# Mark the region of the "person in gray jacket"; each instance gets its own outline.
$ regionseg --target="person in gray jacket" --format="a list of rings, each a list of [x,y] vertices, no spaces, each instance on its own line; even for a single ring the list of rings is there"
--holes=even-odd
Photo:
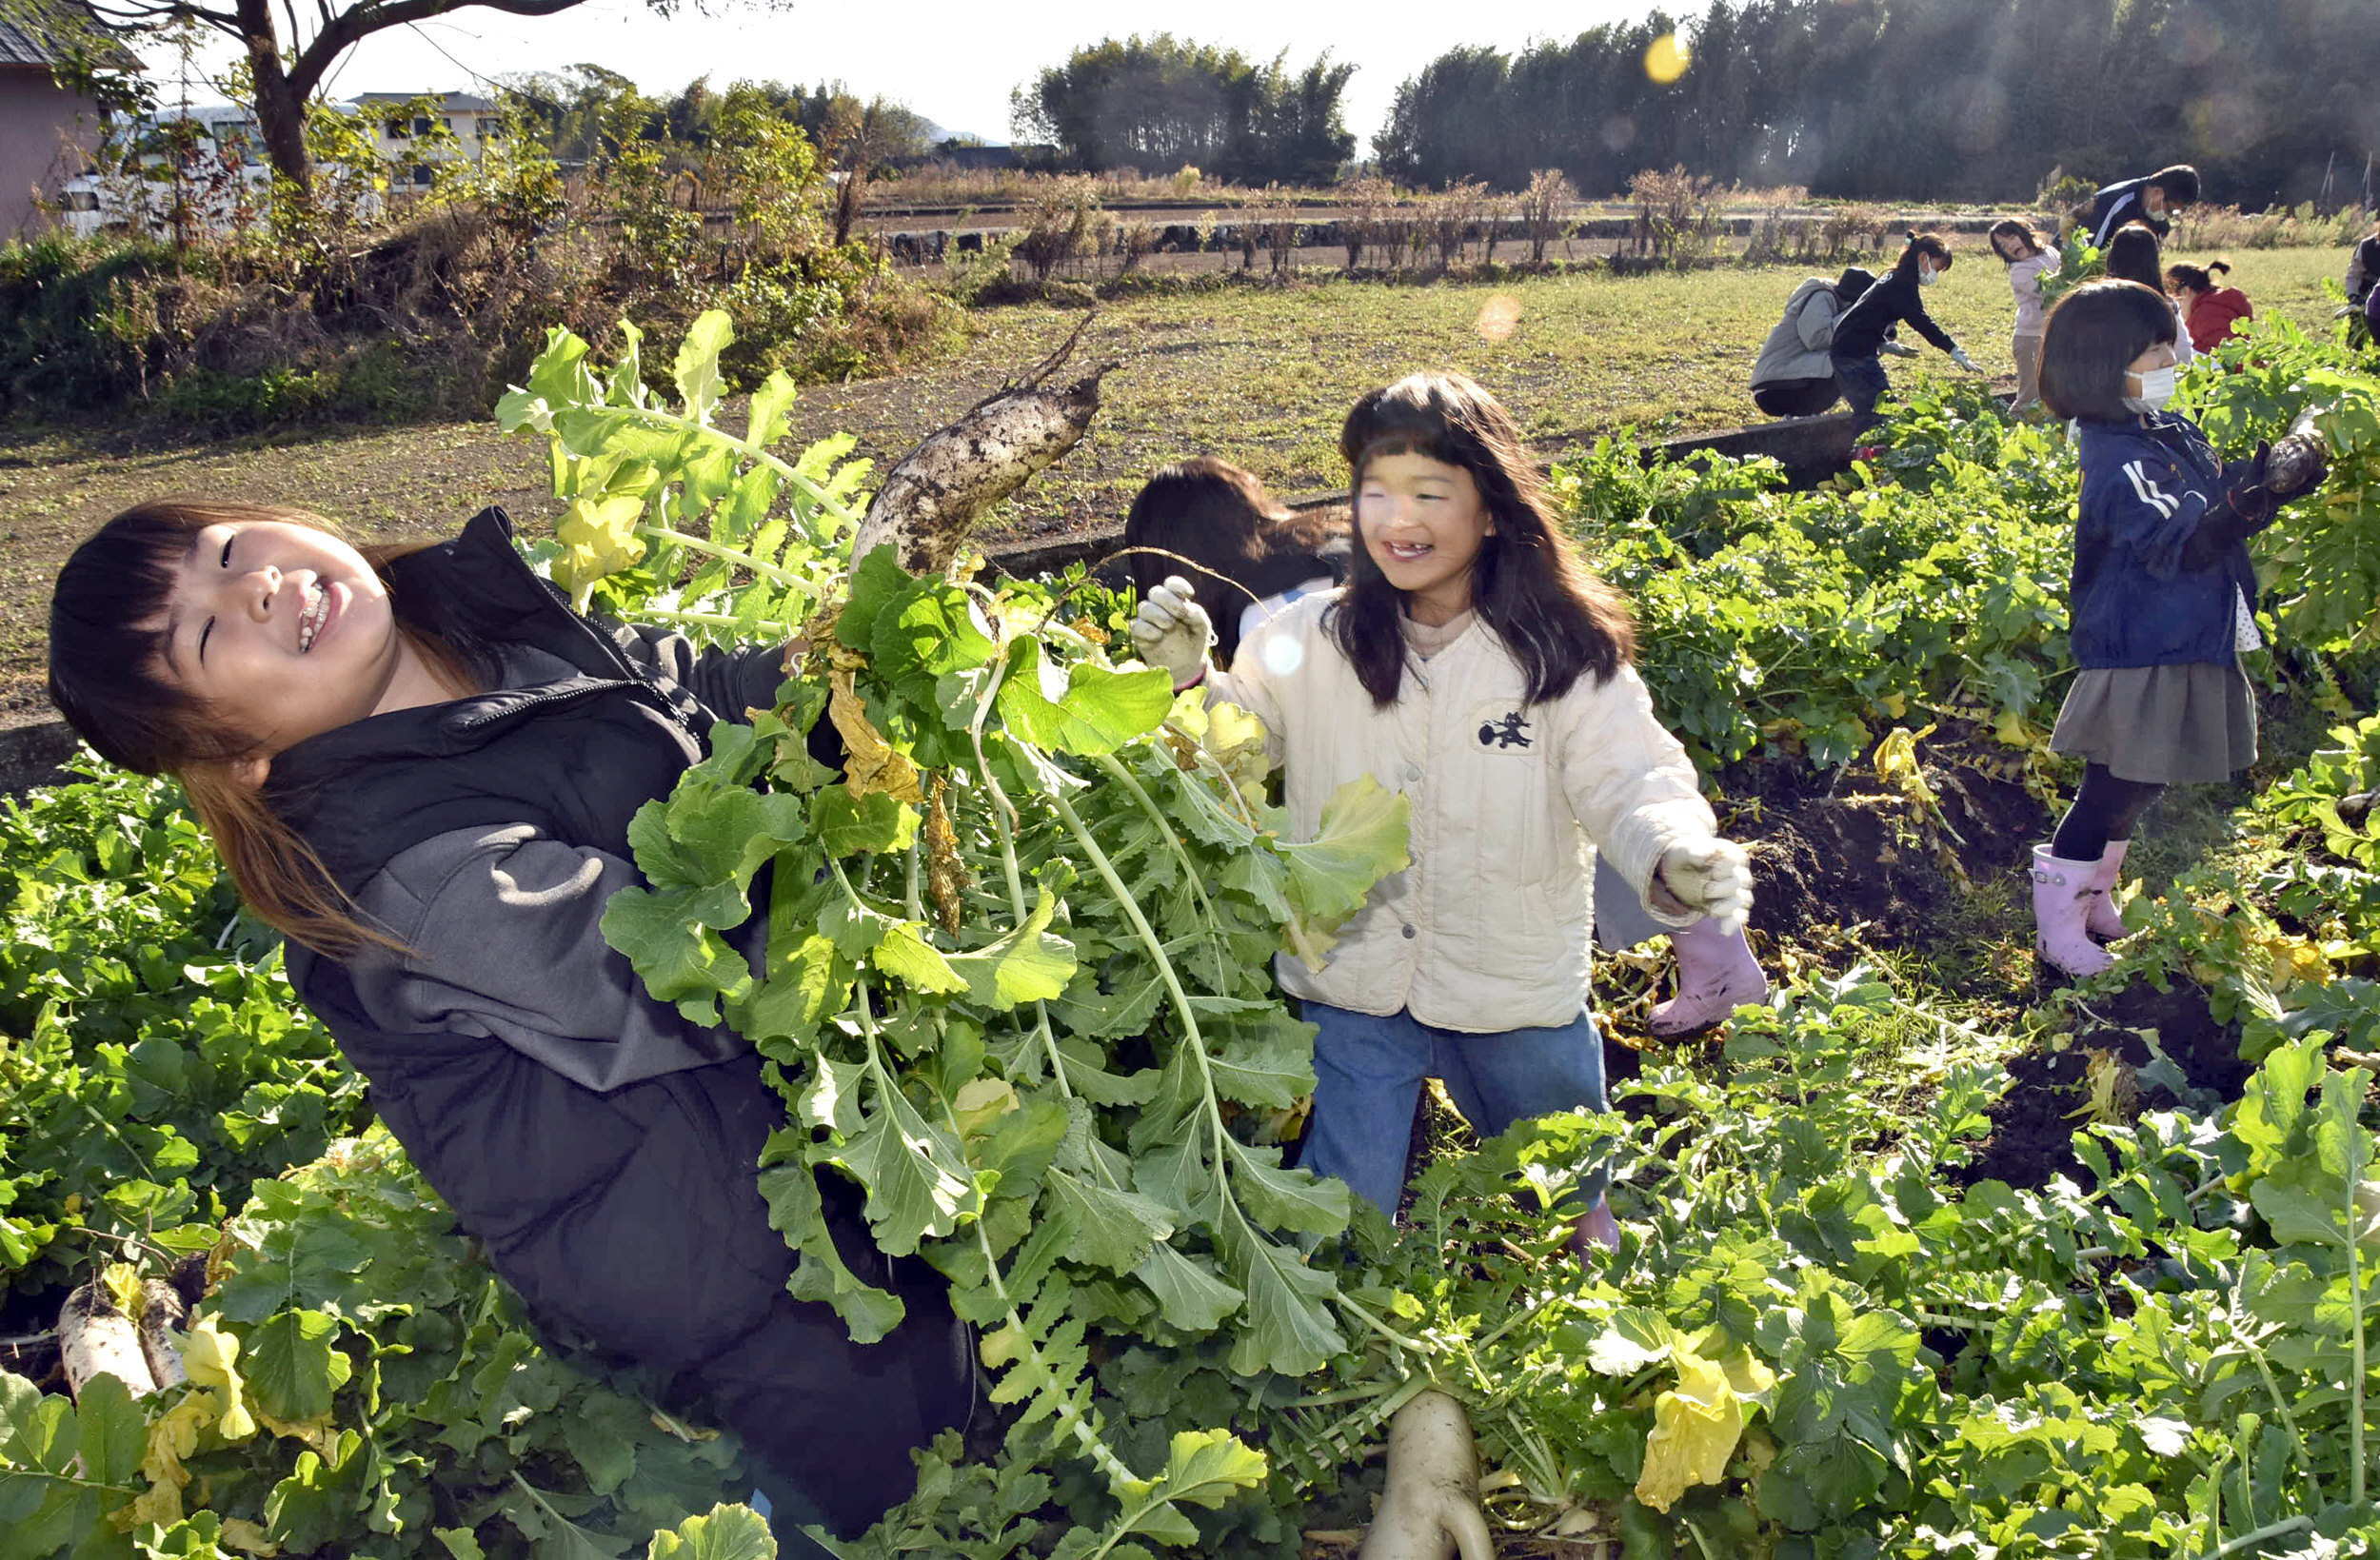
[[[1875,281],[1872,272],[1851,266],[1833,283],[1821,277],[1810,277],[1795,288],[1778,324],[1771,330],[1758,354],[1752,378],[1752,397],[1760,410],[1773,418],[1812,416],[1828,410],[1841,396],[1830,352],[1836,319]]]

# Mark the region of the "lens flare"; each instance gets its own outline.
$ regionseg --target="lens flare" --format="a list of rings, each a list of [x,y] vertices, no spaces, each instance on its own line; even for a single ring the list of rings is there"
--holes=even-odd
[[[1492,296],[1483,304],[1476,322],[1476,329],[1482,339],[1491,343],[1500,343],[1509,339],[1515,331],[1521,313],[1520,304],[1511,296],[1498,293]]]
[[[1691,52],[1683,41],[1674,32],[1658,38],[1647,49],[1643,66],[1650,80],[1658,85],[1668,85],[1679,79],[1691,65]]]

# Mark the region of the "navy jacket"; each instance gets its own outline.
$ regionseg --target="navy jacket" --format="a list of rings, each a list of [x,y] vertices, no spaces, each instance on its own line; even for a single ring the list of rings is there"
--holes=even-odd
[[[2129,423],[2080,423],[2081,497],[2070,592],[2071,640],[2078,663],[2085,669],[2141,667],[2191,662],[2233,663],[2237,601],[2243,594],[2252,606],[2258,589],[2245,541],[2232,541],[2203,567],[2192,567],[2183,555],[2201,523],[2237,525],[2224,502],[2226,469],[2196,425],[2175,414],[2157,413]]]
[[[1894,267],[1868,289],[1835,324],[1831,349],[1832,358],[1839,363],[1877,357],[1881,345],[1896,324],[1906,322],[1928,342],[1946,353],[1956,349],[1956,342],[1925,311],[1914,268]]]
[[[2171,230],[2171,220],[2150,214],[2145,204],[2144,192],[2152,181],[2152,175],[2106,186],[2095,192],[2090,223],[2092,247],[2104,250],[2115,231],[2129,222],[2137,221],[2145,225],[2162,240]]]
[[[937,1277],[895,1275],[872,1246],[847,1185],[823,1185],[836,1241],[854,1272],[903,1290],[910,1320],[879,1345],[856,1346],[831,1309],[786,1293],[795,1263],[758,1189],[758,1157],[786,1113],[748,1045],[731,1033],[689,1024],[660,1003],[636,1025],[639,1055],[608,1057],[607,1036],[526,1036],[468,1017],[392,1031],[374,994],[390,956],[374,952],[337,961],[292,944],[287,962],[297,990],[370,1083],[373,1106],[539,1322],[565,1339],[664,1372],[681,1393],[732,1426],[774,1471],[802,1488],[840,1530],[856,1531],[910,1491],[909,1451],[962,1414],[973,1384]],[[583,620],[518,557],[501,510],[476,516],[459,539],[401,559],[388,571],[405,610],[460,643],[529,645],[577,669],[554,681],[368,718],[295,744],[273,761],[267,796],[353,897],[408,849],[464,829],[514,830],[626,860],[628,820],[702,756],[714,721],[768,702],[779,680],[776,649],[695,656],[684,641]],[[498,929],[514,958],[539,959],[538,928]],[[568,961],[622,956],[572,948]]]

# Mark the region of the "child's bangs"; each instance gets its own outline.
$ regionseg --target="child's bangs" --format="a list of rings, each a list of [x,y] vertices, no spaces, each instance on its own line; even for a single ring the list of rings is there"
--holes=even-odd
[[[62,568],[52,594],[49,638],[50,689],[52,701],[81,735],[113,763],[151,773],[170,762],[171,737],[185,726],[194,703],[160,675],[165,647],[164,618],[178,567],[185,561],[199,531],[215,518],[168,505],[146,505],[122,513],[76,549]]]
[[[1359,405],[1343,433],[1343,450],[1353,471],[1360,474],[1375,459],[1399,455],[1418,455],[1448,465],[1470,465],[1470,451],[1445,413],[1431,402],[1394,393],[1402,386],[1392,386],[1389,391]]]

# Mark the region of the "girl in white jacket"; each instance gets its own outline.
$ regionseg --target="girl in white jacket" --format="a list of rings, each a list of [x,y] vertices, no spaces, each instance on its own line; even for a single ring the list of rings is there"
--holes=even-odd
[[[1752,898],[1745,853],[1720,838],[1681,745],[1658,724],[1633,666],[1633,630],[1622,602],[1583,565],[1557,526],[1511,415],[1480,386],[1458,373],[1417,374],[1360,399],[1341,428],[1359,532],[1347,585],[1302,599],[1244,641],[1228,675],[1208,673],[1209,619],[1178,576],[1147,595],[1133,627],[1143,657],[1261,718],[1298,839],[1316,834],[1324,803],[1342,783],[1367,774],[1411,802],[1411,867],[1379,883],[1319,971],[1284,956],[1279,976],[1317,1026],[1315,1100],[1304,1162],[1391,1212],[1398,1199],[1417,1094],[1436,1075],[1482,1135],[1537,1114],[1604,1106],[1601,1038],[1587,1012],[1594,850],[1601,850],[1664,923],[1742,925]],[[1614,1242],[1617,1233],[1597,1191],[1581,1233]]]

